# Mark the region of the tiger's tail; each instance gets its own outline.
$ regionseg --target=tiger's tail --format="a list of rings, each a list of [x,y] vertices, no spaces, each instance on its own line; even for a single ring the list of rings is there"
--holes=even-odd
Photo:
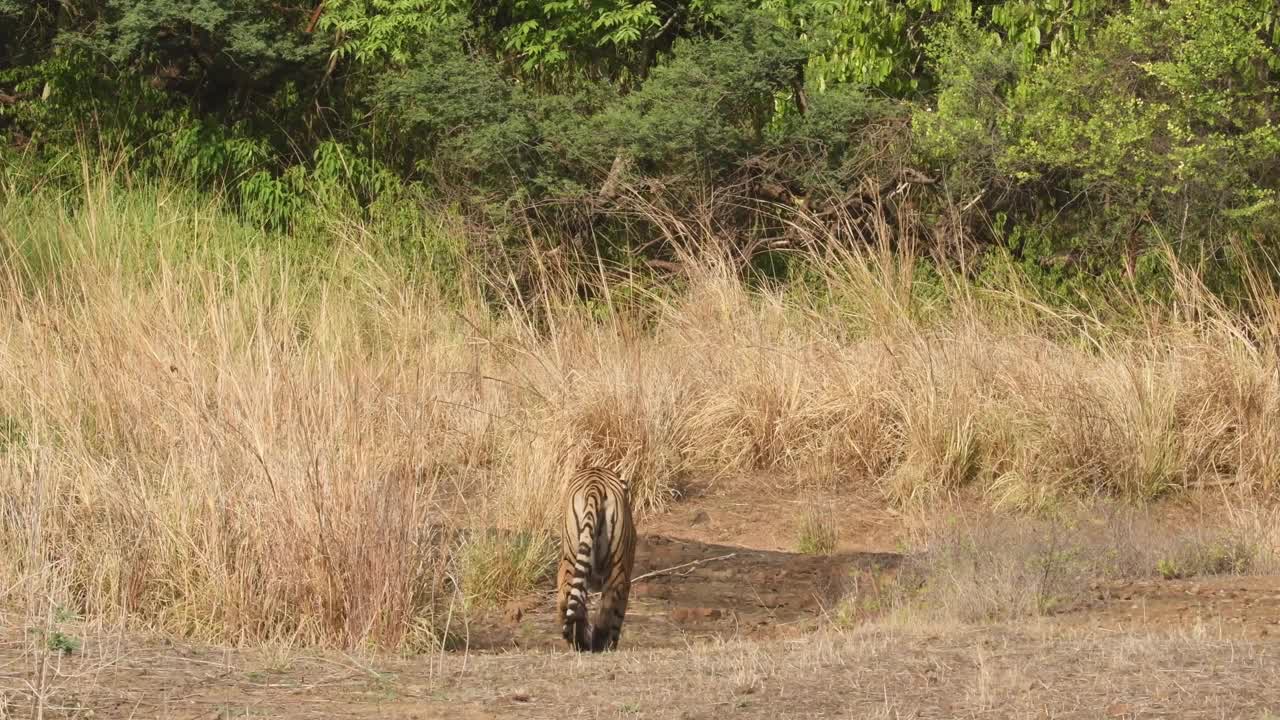
[[[568,591],[564,615],[563,637],[576,650],[586,650],[591,648],[590,629],[588,617],[587,588],[588,578],[592,570],[594,560],[597,526],[599,521],[600,499],[597,493],[588,493],[584,503],[584,511],[579,529],[578,544]]]

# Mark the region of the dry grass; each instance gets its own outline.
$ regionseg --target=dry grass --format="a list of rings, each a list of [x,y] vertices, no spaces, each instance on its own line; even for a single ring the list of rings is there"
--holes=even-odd
[[[9,198],[0,207],[0,255],[11,259],[0,286],[0,590],[36,613],[51,603],[199,638],[235,643],[398,644],[421,641],[460,600],[516,593],[507,576],[537,580],[522,553],[496,546],[485,550],[497,571],[459,549],[457,529],[495,527],[532,537],[553,527],[562,479],[583,460],[613,463],[631,478],[642,513],[661,511],[689,481],[730,481],[737,474],[768,469],[785,492],[818,477],[829,488],[874,488],[908,506],[976,487],[995,507],[1044,508],[1077,494],[1106,493],[1140,499],[1212,482],[1267,494],[1280,482],[1280,391],[1275,338],[1280,304],[1258,281],[1254,306],[1268,310],[1249,319],[1212,301],[1188,275],[1174,309],[1133,304],[1138,330],[1106,330],[1090,318],[1051,310],[1019,284],[979,289],[949,278],[921,291],[909,245],[881,226],[867,249],[814,256],[817,280],[763,290],[747,288],[719,255],[689,257],[677,289],[631,290],[627,303],[582,304],[564,276],[548,271],[539,303],[527,307],[497,283],[473,294],[510,299],[496,305],[448,297],[409,275],[402,260],[370,239],[377,229],[336,222],[324,251],[301,251],[232,222],[224,212],[164,191],[130,190],[93,179],[72,207]]]
[[[1062,508],[1051,516],[1033,517],[957,509],[949,515],[934,513],[916,524],[906,561],[893,580],[872,588],[856,588],[836,614],[845,625],[855,625],[872,615],[889,627],[997,622],[1053,614],[1087,598],[1099,583],[1221,575],[1272,574],[1280,572],[1280,512],[1255,508],[1239,509],[1228,506],[1222,516],[1173,521],[1154,510],[1096,501]]]
[[[1155,571],[1164,578],[1179,578],[1214,575],[1280,574],[1280,514],[1273,509],[1249,508],[1231,508],[1225,522],[1180,529],[1180,533],[1159,535],[1145,545],[1147,553],[1156,555]]]
[[[456,556],[458,579],[472,605],[519,599],[524,593],[549,577],[548,571],[557,559],[558,541],[547,534],[524,532],[516,534],[485,533],[465,540]]]

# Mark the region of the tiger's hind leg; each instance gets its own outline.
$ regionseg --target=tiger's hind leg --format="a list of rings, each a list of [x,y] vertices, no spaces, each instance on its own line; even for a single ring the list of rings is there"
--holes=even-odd
[[[616,650],[619,641],[621,628],[627,610],[630,588],[630,581],[624,574],[622,579],[610,585],[601,595],[599,612],[591,632],[591,652],[597,652]]]

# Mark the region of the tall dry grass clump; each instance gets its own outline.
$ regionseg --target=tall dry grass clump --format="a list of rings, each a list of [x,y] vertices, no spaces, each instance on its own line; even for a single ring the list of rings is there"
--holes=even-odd
[[[798,280],[760,287],[745,284],[731,253],[695,223],[672,232],[688,248],[677,283],[647,285],[601,268],[544,270],[536,304],[506,288],[506,279],[475,265],[446,284],[476,290],[459,295],[420,275],[366,223],[336,218],[318,239],[287,238],[244,227],[213,202],[87,173],[82,197],[5,198],[0,207],[0,504],[0,590],[11,600],[62,604],[84,613],[219,641],[408,645],[438,642],[447,615],[544,584],[563,480],[579,463],[609,463],[630,478],[642,517],[664,509],[686,487],[767,472],[780,488],[874,489],[895,503],[920,504],[964,490],[982,493],[995,505],[1035,510],[1072,495],[1099,493],[1142,499],[1210,483],[1270,493],[1280,478],[1280,389],[1275,341],[1280,304],[1261,276],[1254,278],[1253,316],[1217,304],[1190,273],[1181,273],[1173,306],[1130,300],[1131,327],[1109,327],[1090,314],[1055,309],[1017,280],[983,286],[947,274],[926,281],[909,240],[879,221],[862,237],[796,224]],[[460,247],[431,239],[463,231],[439,213],[440,222],[420,228],[423,245]]]
[[[263,263],[241,278],[181,270],[160,259],[147,279],[132,278],[92,256],[108,249],[93,245],[102,221],[80,215],[61,228],[73,253],[57,282],[26,293],[11,276],[2,317],[0,411],[18,431],[5,448],[5,471],[0,484],[6,515],[4,544],[16,577],[35,581],[39,591],[94,616],[139,618],[164,629],[212,639],[358,643],[368,639],[398,643],[415,614],[432,605],[420,595],[440,586],[443,520],[433,511],[443,463],[451,452],[440,443],[447,422],[433,400],[443,389],[431,380],[451,351],[444,341],[425,344],[413,360],[379,350],[377,338],[361,331],[342,298],[296,285],[288,270]],[[386,314],[382,330],[396,337],[395,316]]]

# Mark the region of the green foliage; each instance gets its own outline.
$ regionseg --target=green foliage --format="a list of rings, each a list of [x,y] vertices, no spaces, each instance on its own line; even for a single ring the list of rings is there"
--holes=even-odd
[[[582,3],[575,0],[559,0],[548,2],[529,0],[515,0],[503,4],[497,13],[504,27],[500,34],[500,44],[524,72],[545,75],[571,63],[592,68],[596,72],[616,77],[637,73],[635,48],[645,36],[661,26],[657,5],[650,0],[631,2],[622,0]]]
[[[917,148],[930,164],[942,169],[953,192],[964,198],[1009,184],[1003,176],[1000,160],[1008,142],[1002,125],[1007,109],[1006,96],[1018,77],[1022,66],[1018,59],[1018,49],[999,42],[999,38],[983,31],[971,20],[938,27],[929,44],[931,63],[940,78],[935,101],[915,112],[913,118]]]
[[[416,151],[410,154],[418,159],[412,171],[461,174],[453,179],[491,185],[495,178],[522,171],[521,160],[534,134],[523,93],[502,75],[496,61],[467,54],[458,38],[437,34],[429,47],[420,54],[407,70],[386,82],[373,92],[374,99],[402,140]]]
[[[1271,0],[1132,2],[1113,0],[715,0],[469,3],[456,0],[343,0],[270,6],[248,0],[0,0],[0,149],[5,187],[79,183],[80,155],[121,156],[132,174],[183,181],[225,196],[259,227],[307,229],[334,211],[371,220],[405,198],[451,201],[473,220],[499,228],[512,244],[529,243],[532,215],[552,233],[620,260],[639,247],[663,254],[653,229],[601,190],[607,179],[664,188],[664,202],[681,213],[704,202],[708,185],[749,194],[742,207],[716,216],[747,244],[775,237],[797,207],[829,218],[857,210],[860,192],[906,199],[927,224],[959,229],[1027,272],[1048,294],[1078,294],[1122,280],[1152,293],[1162,287],[1163,264],[1147,250],[1165,239],[1186,259],[1215,259],[1211,280],[1225,292],[1240,282],[1238,265],[1280,227],[1280,132],[1275,125],[1280,75],[1280,16]],[[768,253],[748,259],[750,268],[785,273],[785,259]]]
[[[388,61],[400,67],[412,66],[414,58],[434,44],[428,38],[467,36],[470,48],[481,48],[513,72],[545,88],[569,88],[584,80],[607,78],[619,82],[640,81],[659,50],[668,49],[672,36],[667,32],[679,15],[690,9],[696,13],[701,1],[666,9],[666,17],[654,1],[602,0],[594,2],[509,0],[485,5],[446,0],[337,0],[328,4],[316,27],[337,37],[333,57],[367,63]]]
[[[1005,2],[993,3],[988,7],[991,26],[1014,47],[1023,62],[1030,63],[1046,51],[1050,57],[1059,57],[1087,40],[1097,23],[1111,13],[1123,8],[1124,3],[1113,0],[1006,0]]]
[[[800,31],[813,44],[807,67],[811,83],[819,91],[844,83],[873,86],[897,96],[908,96],[932,89],[941,76],[926,65],[928,39],[932,29],[954,23],[970,23],[1029,62],[1044,52],[1058,56],[1084,39],[1096,21],[1117,4],[1116,0],[1006,0],[999,2],[972,0],[772,0],[762,5],[778,16],[783,23]]]
[[[63,655],[74,654],[82,648],[82,642],[79,638],[57,629],[50,629],[32,628],[28,631],[33,635],[43,636],[43,643],[47,651]],[[73,618],[73,616],[59,608],[56,619],[59,623]]]
[[[436,187],[466,189],[473,200],[508,205],[536,200],[576,198],[595,191],[618,157],[641,175],[674,178],[693,183],[724,177],[764,146],[777,95],[794,84],[805,57],[802,44],[759,13],[746,18],[717,39],[677,41],[670,57],[653,69],[647,81],[633,92],[621,96],[606,83],[584,80],[568,93],[534,93],[505,76],[501,61],[466,50],[458,36],[437,36],[406,69],[387,79],[373,94],[376,108],[400,147],[412,149],[406,155],[420,159],[407,172],[428,179]]]
[[[135,64],[141,67],[178,66],[179,77],[227,86],[266,79],[286,66],[316,59],[319,48],[313,40],[298,32],[299,11],[262,12],[261,4],[250,0],[199,0],[193,3],[174,0],[111,0],[102,8],[105,32],[81,37],[81,41],[104,51],[110,60],[119,65]],[[228,73],[223,77],[214,77],[217,72]]]
[[[1274,183],[1280,149],[1280,132],[1272,117],[1278,96],[1271,77],[1276,51],[1260,38],[1264,23],[1242,3],[1211,3],[1206,0],[1177,0],[1164,7],[1139,6],[1130,14],[1113,18],[1087,52],[1051,61],[1027,77],[1013,94],[1005,125],[1013,141],[1005,158],[1009,173],[1021,181],[1069,181],[1077,192],[1085,192],[1117,221],[1135,223],[1147,219],[1170,228],[1195,209],[1191,222],[1206,223],[1228,217],[1244,218],[1267,210],[1274,203]]]
[[[774,111],[774,97],[793,85],[806,58],[804,46],[762,14],[748,15],[721,39],[677,42],[671,60],[655,68],[645,85],[608,110],[600,120],[600,133],[634,160],[642,171],[655,174],[694,174],[706,170],[722,172],[764,144],[764,132]]]
[[[819,92],[842,83],[877,86],[899,95],[919,89],[923,79],[915,65],[920,59],[920,46],[913,39],[924,22],[925,12],[943,9],[939,0],[873,0],[869,3],[859,0],[774,0],[763,5],[812,40],[814,51],[806,64],[810,81]]]
[[[1177,0],[1160,6],[1140,3],[1107,18],[1091,39],[1061,28],[1042,58],[1033,57],[972,19],[945,24],[934,30],[928,51],[940,82],[935,102],[914,113],[914,137],[921,160],[941,170],[948,191],[968,205],[979,201],[991,239],[1009,250],[1041,287],[1066,295],[1087,294],[1117,282],[1131,283],[1149,294],[1164,286],[1163,265],[1150,250],[1166,241],[1192,262],[1211,257],[1224,262],[1224,243],[1275,227],[1280,140],[1274,117],[1277,89],[1274,15],[1260,2],[1211,3],[1204,0]],[[1079,7],[1079,19],[1085,26],[1097,21],[1099,7]],[[1224,289],[1241,265],[1236,263],[1213,282]]]
[[[462,30],[463,4],[446,0],[329,0],[317,20],[316,29],[335,38],[331,55],[333,61],[350,61],[370,65],[387,62],[402,66],[409,64],[411,59],[430,45],[429,39],[440,37],[442,29],[455,33]]]
[[[55,652],[62,654],[72,654],[78,651],[81,647],[82,643],[78,638],[58,630],[54,630],[48,634],[46,643],[49,650]]]
[[[860,86],[850,84],[838,86],[814,98],[807,113],[795,119],[782,137],[775,139],[775,145],[791,149],[804,148],[807,158],[815,163],[825,163],[832,168],[845,167],[848,163],[866,161],[861,150],[865,132],[877,124],[900,119],[910,105],[885,99]]]

